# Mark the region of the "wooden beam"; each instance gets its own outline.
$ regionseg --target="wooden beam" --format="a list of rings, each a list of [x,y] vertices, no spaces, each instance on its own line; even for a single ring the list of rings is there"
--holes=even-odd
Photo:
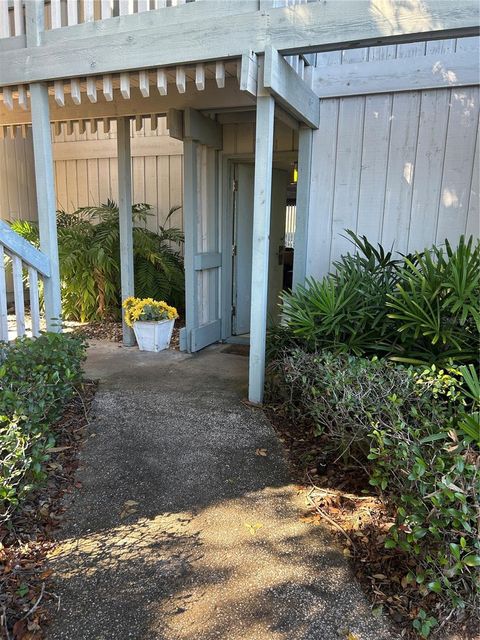
[[[55,161],[82,160],[87,160],[93,158],[117,158],[117,147],[115,139],[103,139],[99,140],[84,140],[74,141],[66,143],[62,142],[53,142],[53,157]],[[162,156],[180,155],[184,152],[182,142],[169,136],[163,136],[160,141],[157,136],[143,136],[139,137],[134,137],[131,141],[131,157]],[[96,120],[89,121],[96,123]]]
[[[183,184],[183,206],[185,239],[184,246],[185,290],[185,342],[184,346],[187,351],[191,351],[191,343],[192,333],[195,328],[198,311],[197,289],[196,285],[197,277],[194,266],[194,261],[197,250],[197,216],[198,212],[197,189],[197,151],[198,143],[190,139],[185,141],[184,145],[183,168],[184,177]]]
[[[44,279],[44,295],[47,330],[60,333],[62,320],[61,315],[60,279],[56,219],[56,200],[53,165],[48,94],[48,86],[43,83],[32,83],[30,87],[32,122],[32,130],[38,217],[40,241],[40,249],[49,258],[50,270],[50,276]]]
[[[255,147],[255,170],[252,259],[251,309],[250,332],[249,385],[249,401],[258,405],[263,402],[265,368],[266,331],[267,323],[269,256],[269,240],[271,209],[272,170],[273,156],[275,100],[269,95],[262,95],[257,98],[256,140]]]
[[[200,143],[216,149],[222,149],[223,145],[223,139],[222,126],[217,122],[201,114],[196,109],[187,108],[184,112],[184,139],[189,139],[194,140]]]
[[[61,289],[56,220],[56,199],[51,138],[50,115],[48,87],[46,83],[30,83],[30,97],[33,147],[40,246],[41,251],[48,257],[50,272],[49,277],[44,277],[44,300],[47,331],[61,332],[62,328],[61,297]],[[37,1],[26,3],[26,37],[29,52],[41,48],[44,25],[44,2]]]
[[[338,97],[379,93],[431,89],[460,86],[476,85],[479,81],[478,56],[461,52],[396,59],[345,64],[346,65],[328,65],[314,68],[313,90],[320,98]]]
[[[313,139],[313,130],[305,126],[301,126],[299,130],[298,175],[296,209],[296,221],[293,266],[293,286],[294,290],[299,284],[304,284],[306,273],[307,239],[309,214],[310,208],[310,194]]]
[[[121,269],[121,293],[122,301],[129,297],[134,295],[133,239],[132,204],[132,185],[130,139],[130,118],[118,118],[117,123],[118,176],[119,204],[120,255]],[[135,346],[135,339],[133,331],[126,323],[124,310],[122,307],[123,341],[123,346]]]
[[[8,342],[8,327],[7,304],[6,272],[4,259],[5,255],[3,246],[0,242],[0,341]]]
[[[258,72],[257,57],[255,53],[252,51],[247,53],[242,54],[240,76],[240,90],[248,92],[254,96],[257,94],[257,76]]]
[[[169,132],[169,136],[175,139],[182,141],[184,137],[183,113],[176,109],[169,109],[167,113],[167,128]]]
[[[50,277],[50,269],[49,260],[47,256],[22,237],[17,234],[5,221],[0,220],[0,231],[1,243],[7,250],[20,256],[25,264],[33,267],[42,275],[46,277]]]
[[[118,89],[114,89],[112,102],[107,102],[99,99],[95,104],[84,100],[81,105],[68,104],[64,107],[58,107],[52,94],[50,102],[50,114],[52,122],[95,118],[99,119],[141,115],[150,115],[151,113],[166,114],[170,108],[181,109],[192,107],[201,111],[211,109],[220,110],[224,108],[251,108],[254,104],[254,99],[250,94],[240,91],[236,78],[226,78],[226,87],[219,90],[214,79],[206,80],[206,87],[204,91],[198,92],[193,82],[188,82],[185,94],[180,94],[176,91],[170,91],[168,96],[162,96],[157,92],[152,92],[148,98],[143,98],[138,87],[132,87],[130,100],[123,99]],[[30,112],[17,109],[10,110],[0,100],[0,125],[26,124],[31,121]]]
[[[24,297],[23,270],[22,261],[20,257],[14,254],[11,256],[12,266],[12,270],[14,293],[14,301],[16,321],[16,326],[17,336],[20,337],[25,335],[25,310]]]
[[[104,74],[240,57],[246,50],[262,54],[269,43],[282,54],[292,54],[394,43],[475,35],[479,33],[478,3],[474,0],[425,0],[398,12],[398,0],[384,0],[380,8],[370,0],[332,0],[328,2],[299,4],[292,7],[274,8],[264,12],[251,11],[252,3],[240,2],[231,4],[226,2],[188,3],[174,11],[153,11],[111,18],[102,24],[102,37],[98,38],[98,22],[89,22],[63,29],[53,29],[43,34],[44,45],[33,48],[8,50],[1,53],[0,86],[16,85],[36,81]]]
[[[268,46],[265,51],[263,82],[264,87],[272,94],[285,110],[302,122],[313,128],[318,128],[320,111],[319,98],[307,85],[273,47]]]

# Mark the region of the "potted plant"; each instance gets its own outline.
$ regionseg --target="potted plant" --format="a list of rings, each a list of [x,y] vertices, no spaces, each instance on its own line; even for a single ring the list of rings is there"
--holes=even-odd
[[[145,351],[159,352],[169,347],[175,320],[178,316],[176,308],[169,306],[165,301],[157,301],[150,298],[141,299],[139,298],[130,297],[124,300],[123,305],[125,312],[125,321],[127,325],[133,328],[139,349]]]

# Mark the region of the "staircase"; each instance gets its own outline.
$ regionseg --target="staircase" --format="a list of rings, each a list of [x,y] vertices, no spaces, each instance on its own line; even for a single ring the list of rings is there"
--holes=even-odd
[[[39,291],[40,277],[44,280],[50,278],[50,263],[48,257],[26,240],[13,231],[8,224],[0,219],[0,341],[7,341],[12,338],[19,337],[27,335],[25,316],[25,290],[28,289],[31,322],[30,335],[37,338],[40,334],[40,314]],[[9,262],[11,263],[14,293],[15,323],[14,332],[9,334],[7,314],[7,294],[6,271]],[[24,282],[24,273],[28,274],[27,283]]]

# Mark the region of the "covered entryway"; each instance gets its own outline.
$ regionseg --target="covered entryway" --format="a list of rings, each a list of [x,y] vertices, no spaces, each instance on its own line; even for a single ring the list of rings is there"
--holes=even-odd
[[[253,224],[254,184],[254,164],[235,163],[232,167],[234,196],[232,202],[233,206],[232,271],[232,340],[249,338],[250,328]],[[288,172],[284,170],[275,168],[272,174],[272,193],[270,235],[268,299],[268,309],[269,323],[278,319],[278,302],[283,283],[283,260],[285,241],[285,215],[286,211]]]

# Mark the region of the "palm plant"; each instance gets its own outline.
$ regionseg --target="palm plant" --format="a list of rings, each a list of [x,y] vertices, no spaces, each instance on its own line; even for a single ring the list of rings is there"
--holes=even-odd
[[[118,208],[114,201],[109,200],[99,206],[81,208],[71,214],[61,211],[57,212],[57,224],[64,318],[83,321],[114,319],[119,317],[121,305],[119,215]],[[167,222],[179,207],[172,207],[164,223],[156,233],[141,226],[153,212],[150,204],[141,203],[132,205],[134,266],[135,280],[135,294],[140,297],[150,297],[161,300],[165,300],[179,308],[183,308],[184,284],[183,259],[178,248],[183,242],[183,232],[177,228],[167,228]],[[16,221],[11,223],[14,230],[34,244],[38,244],[38,224],[28,221]]]
[[[392,291],[397,280],[400,261],[393,259],[391,252],[386,252],[381,246],[375,247],[364,237],[357,237],[351,230],[347,232],[358,252],[354,254],[347,253],[334,263],[335,272],[319,281],[307,279],[305,287],[299,286],[294,293],[286,292],[282,294],[284,318],[294,335],[314,349],[327,348],[338,353],[345,352],[357,355],[383,353],[394,351],[397,338],[393,323],[387,316],[386,300],[388,293]]]
[[[390,309],[389,317],[395,320],[401,336],[404,355],[398,356],[398,360],[412,364],[421,363],[473,362],[478,362],[480,322],[479,302],[480,292],[480,243],[471,237],[468,241],[462,236],[455,250],[446,239],[444,249],[435,246],[412,258],[406,257],[395,290],[389,294],[387,304]]]

